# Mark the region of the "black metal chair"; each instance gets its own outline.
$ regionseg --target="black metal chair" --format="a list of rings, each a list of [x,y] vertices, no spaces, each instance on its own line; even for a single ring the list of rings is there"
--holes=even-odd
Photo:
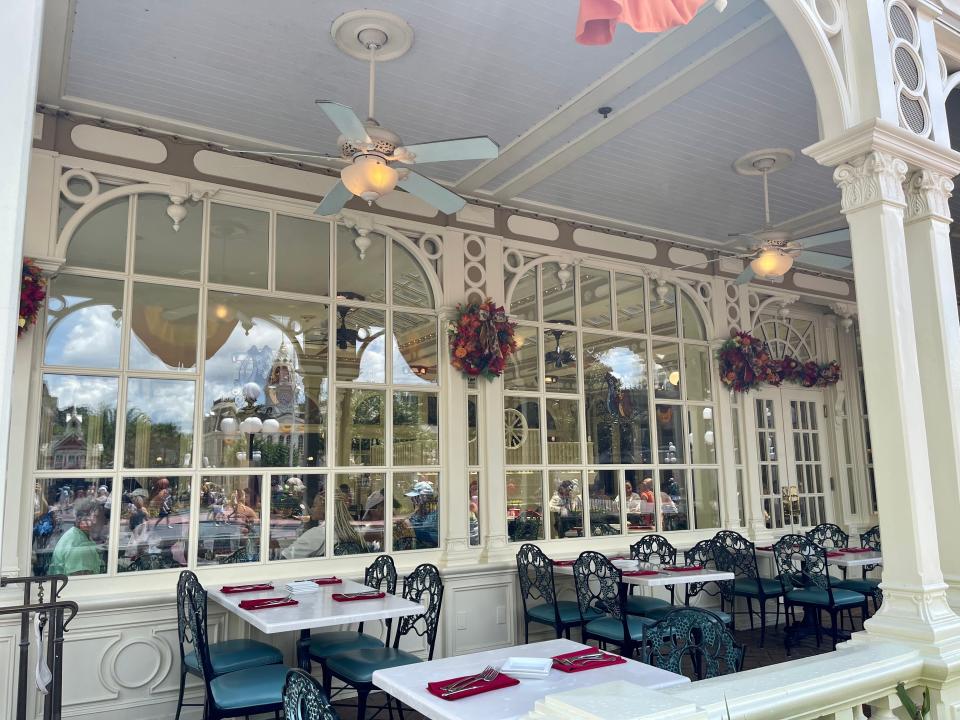
[[[207,620],[206,592],[193,572],[185,570],[180,573],[177,588],[178,645],[180,657],[180,676],[176,720],[180,717],[182,706],[197,706],[198,703],[183,703],[186,676],[190,674],[202,678],[202,670],[191,631],[189,615],[196,606],[205,632]],[[272,646],[255,640],[237,639],[208,644],[211,672],[214,677],[225,673],[283,663],[282,653]],[[187,645],[193,645],[193,650],[187,650]]]
[[[690,566],[698,565],[706,569],[717,569],[713,538],[700,541],[684,553],[685,565]],[[691,599],[701,595],[722,600],[722,590],[719,582],[715,581],[691,583],[684,586],[685,590],[684,606],[689,607]],[[721,609],[709,609],[712,613],[720,617],[727,626],[733,629],[733,614]]]
[[[510,539],[515,542],[520,541],[533,541],[542,539],[542,519],[538,517],[527,517],[518,519],[514,523]]]
[[[819,642],[821,633],[819,617],[821,611],[827,611],[831,618],[831,637],[835,650],[838,639],[838,614],[860,606],[865,619],[867,611],[867,600],[864,594],[836,587],[828,571],[826,549],[804,536],[796,534],[787,534],[774,544],[774,554],[784,594],[785,611],[788,615],[788,632],[784,643],[789,651],[790,635],[798,629],[794,609],[799,606],[805,611],[805,622],[812,622]]]
[[[733,617],[731,625],[735,630],[736,598],[741,597],[746,599],[751,630],[755,629],[753,601],[757,599],[761,632],[760,647],[764,647],[766,627],[766,604],[771,599],[776,602],[775,628],[779,625],[780,604],[779,599],[783,594],[783,587],[778,579],[760,576],[754,544],[735,531],[720,531],[713,537],[716,566],[719,570],[734,573],[737,578],[732,582],[720,582],[721,594],[721,609],[724,610],[728,601]]]
[[[697,681],[741,671],[745,652],[744,646],[738,644],[722,619],[714,613],[701,608],[680,608],[669,612],[646,630],[648,642],[644,644],[643,662],[679,674],[693,674]]]
[[[298,669],[288,672],[283,690],[283,706],[284,720],[339,720],[338,715],[330,704],[319,682],[305,671]]]
[[[185,591],[178,599],[178,608],[185,614],[186,626],[185,639],[192,644],[206,692],[204,711],[204,720],[219,720],[274,711],[277,719],[283,702],[283,690],[289,668],[279,663],[261,665],[219,673],[215,670],[208,642],[206,615],[206,594],[193,572],[185,571],[184,587]]]
[[[582,637],[584,645],[593,638],[603,647],[610,643],[619,646],[621,656],[632,657],[635,651],[645,641],[644,629],[652,624],[651,619],[630,615],[625,609],[626,589],[620,572],[603,554],[592,551],[584,551],[576,560],[573,567],[575,585],[579,610],[583,622]],[[595,619],[589,619],[598,613],[602,616]]]
[[[302,638],[297,651],[300,658],[305,651],[310,660],[316,661],[323,666],[328,657],[345,652],[365,648],[381,648],[390,645],[392,621],[388,618],[384,623],[387,636],[383,639],[363,633],[363,623],[359,624],[356,631],[349,630],[324,632]],[[364,585],[392,594],[396,593],[397,573],[393,559],[388,555],[380,555],[365,569]],[[301,668],[309,670],[309,664],[300,659]],[[329,697],[333,688],[328,686],[323,688]]]
[[[421,564],[404,579],[402,596],[406,599],[424,606],[425,612],[414,616],[406,616],[399,619],[391,647],[364,648],[335,655],[327,659],[324,671],[324,688],[329,687],[333,676],[357,691],[357,720],[365,720],[368,695],[373,690],[372,675],[376,670],[415,664],[424,661],[418,656],[398,648],[401,640],[410,632],[427,639],[428,661],[433,658],[444,588],[438,568],[431,564]],[[390,709],[392,700],[388,695],[386,708]]]
[[[642,537],[630,546],[631,559],[649,563],[653,562],[663,565],[676,565],[677,550],[665,537],[655,534],[649,534]],[[650,596],[633,595],[634,586],[630,586],[630,593],[626,601],[626,609],[629,614],[647,616],[668,611],[674,608],[675,590],[673,585],[664,586],[669,590],[671,599],[668,601]]]
[[[569,640],[571,627],[583,625],[577,602],[558,599],[555,582],[553,561],[549,558],[534,544],[524,544],[517,553],[516,557],[521,597],[524,609],[524,643],[529,643],[529,624],[533,622],[553,626],[558,639],[566,636]],[[597,619],[602,617],[602,613],[592,611],[588,619]]]
[[[882,602],[883,596],[879,579],[867,577],[867,573],[880,566],[876,564],[871,564],[862,567],[862,576],[858,579],[850,579],[846,578],[836,583],[834,586],[865,594],[871,599],[875,613],[879,608]],[[880,531],[879,526],[875,526],[860,535],[861,546],[879,552],[881,551]]]

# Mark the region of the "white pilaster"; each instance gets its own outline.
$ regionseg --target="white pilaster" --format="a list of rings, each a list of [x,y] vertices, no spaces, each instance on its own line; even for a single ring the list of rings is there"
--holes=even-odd
[[[20,0],[15,2],[0,4],[0,63],[5,69],[0,78],[0,222],[0,252],[5,270],[0,275],[0,430],[0,457],[3,463],[0,473],[0,548],[0,570],[16,566],[16,537],[11,539],[5,531],[6,491],[7,485],[15,482],[8,473],[7,461],[17,330],[21,268],[28,171],[32,140],[43,9],[43,0]]]

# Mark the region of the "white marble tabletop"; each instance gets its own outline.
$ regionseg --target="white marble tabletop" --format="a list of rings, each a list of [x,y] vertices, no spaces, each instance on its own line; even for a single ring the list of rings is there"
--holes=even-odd
[[[708,569],[677,572],[671,571],[659,571],[657,575],[632,576],[628,575],[622,576],[622,583],[644,587],[648,587],[674,585],[675,586],[703,582],[729,581],[735,579],[734,573]],[[573,567],[568,565],[555,565],[554,570],[555,574],[573,576]]]
[[[220,592],[220,585],[207,588],[209,597],[256,628],[267,634],[349,624],[418,614],[426,611],[423,606],[393,595],[387,594],[385,598],[347,602],[335,602],[331,596],[335,593],[352,593],[368,591],[372,588],[350,580],[344,580],[342,584],[319,586],[319,592],[295,595],[299,605],[253,610],[245,610],[239,607],[240,601],[249,599],[286,596],[285,581],[271,581],[275,589],[255,592],[227,594]]]
[[[426,688],[427,683],[481,672],[487,665],[499,666],[510,657],[531,657],[546,658],[589,647],[570,640],[560,639],[458,656],[407,666],[375,671],[372,683],[432,720],[508,720],[522,717],[532,710],[537,701],[550,694],[617,681],[625,681],[649,688],[662,688],[689,682],[689,678],[631,660],[623,664],[574,673],[565,673],[552,669],[545,679],[521,679],[518,685],[453,701],[441,699],[429,693]]]
[[[863,552],[847,553],[837,556],[827,556],[827,563],[841,568],[860,567],[871,565],[882,565],[882,553],[878,551],[872,551],[868,552]],[[773,550],[757,548],[756,551],[757,555],[773,558]],[[827,552],[834,552],[832,549]]]

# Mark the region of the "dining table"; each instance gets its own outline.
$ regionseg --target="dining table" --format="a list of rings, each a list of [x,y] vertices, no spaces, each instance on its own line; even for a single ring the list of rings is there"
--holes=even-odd
[[[678,569],[683,566],[676,566],[678,570],[668,570],[661,568],[655,568],[645,571],[640,571],[638,565],[636,570],[651,574],[631,574],[629,569],[621,574],[621,582],[628,585],[635,585],[644,588],[649,588],[661,586],[675,586],[699,583],[731,581],[735,579],[734,573],[712,569]],[[573,568],[569,561],[554,562],[554,574],[573,576]]]
[[[372,677],[373,684],[431,720],[513,720],[524,717],[534,709],[536,702],[548,695],[609,682],[621,681],[652,689],[664,688],[690,682],[687,677],[626,658],[621,664],[602,666],[579,672],[565,672],[552,668],[544,678],[530,679],[522,676],[516,685],[453,700],[438,697],[428,691],[426,684],[479,673],[489,666],[498,668],[510,658],[550,658],[572,652],[597,649],[568,639],[558,639],[455,656],[418,664],[375,671]]]
[[[220,586],[207,589],[208,597],[265,634],[300,631],[300,639],[297,645],[297,665],[306,671],[310,671],[309,646],[311,629],[341,626],[421,614],[427,611],[423,605],[389,593],[382,598],[368,598],[342,602],[333,598],[333,594],[348,595],[370,593],[376,589],[348,579],[343,579],[337,584],[318,584],[317,592],[291,594],[298,604],[263,608],[253,610],[240,607],[241,601],[251,599],[286,598],[288,594],[285,587],[287,580],[265,582],[273,588],[247,592],[224,592]]]
[[[843,548],[827,548],[827,563],[843,569],[883,565],[882,552],[873,550],[863,551],[854,547],[852,552]],[[773,558],[774,554],[771,547],[757,547],[756,552],[758,556]]]

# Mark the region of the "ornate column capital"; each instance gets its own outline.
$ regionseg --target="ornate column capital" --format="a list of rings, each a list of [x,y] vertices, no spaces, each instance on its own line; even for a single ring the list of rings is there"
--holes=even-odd
[[[906,183],[906,223],[933,218],[939,219],[949,223],[951,219],[949,203],[954,185],[953,181],[941,173],[927,169],[921,169],[910,174]]]
[[[908,168],[907,163],[903,160],[885,152],[873,150],[837,166],[834,172],[833,179],[841,191],[841,211],[847,213],[881,203],[905,204],[903,185]]]

